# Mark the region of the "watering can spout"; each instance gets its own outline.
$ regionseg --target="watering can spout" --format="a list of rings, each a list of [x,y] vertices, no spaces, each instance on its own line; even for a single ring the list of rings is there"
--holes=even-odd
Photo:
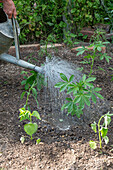
[[[24,68],[30,69],[42,74],[44,74],[44,67],[39,67],[35,65],[32,64],[20,59],[19,60],[12,56],[8,54],[4,53],[0,55],[0,60],[2,60],[16,65],[20,66]]]
[[[14,18],[13,16],[12,21],[9,19],[8,18],[6,14],[5,13],[1,7],[0,9],[0,60],[2,60],[19,66],[36,71],[37,72],[44,74],[44,69],[43,67],[39,67],[37,66],[20,59],[19,46],[19,40],[18,36],[20,33],[20,31],[19,26],[17,22]],[[6,54],[8,50],[12,44],[15,39],[15,47],[16,53],[16,57],[14,57],[8,54]]]

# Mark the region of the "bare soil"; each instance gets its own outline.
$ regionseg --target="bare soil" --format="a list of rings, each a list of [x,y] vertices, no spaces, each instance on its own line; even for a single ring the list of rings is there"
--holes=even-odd
[[[24,76],[20,75],[21,71],[26,69],[10,64],[0,61],[0,120],[1,118],[0,125],[0,169],[7,170],[38,170],[42,169],[45,170],[47,169],[56,170],[113,170],[113,147],[110,145],[113,145],[113,119],[109,127],[109,131],[108,135],[110,140],[107,146],[103,143],[103,147],[102,152],[99,147],[95,150],[92,150],[89,146],[89,140],[93,140],[97,141],[98,137],[93,132],[90,126],[93,120],[89,118],[88,122],[84,122],[84,127],[81,123],[76,126],[72,126],[69,130],[65,131],[60,130],[56,127],[47,122],[38,121],[39,127],[38,132],[34,135],[41,139],[40,144],[36,145],[35,140],[26,140],[24,144],[21,144],[20,137],[25,134],[23,127],[25,122],[19,122],[18,116],[19,114],[19,108],[23,107],[25,103],[26,97],[22,101],[20,98],[21,93],[23,92],[23,87],[21,86],[21,82]],[[103,115],[108,111],[112,112],[113,104],[113,83],[111,79],[111,76],[113,73],[108,67],[113,67],[113,45],[109,45],[107,49],[108,55],[112,57],[109,64],[105,60],[101,61],[97,60],[94,64],[94,74],[97,78],[95,82],[95,85],[102,88],[101,93],[105,99],[105,103],[104,107],[99,106],[101,111]],[[50,49],[49,48],[48,52],[53,53],[54,51],[54,55],[61,57],[71,62],[76,63],[80,67],[84,68],[83,72],[87,74],[91,66],[80,64],[80,62],[84,60],[82,56],[77,57],[76,53],[72,53],[71,50],[67,49],[65,46],[56,50]],[[36,63],[33,59],[37,59],[37,65],[41,65],[45,60],[45,55],[39,57],[38,52],[34,51],[29,52],[29,50],[22,50],[21,53],[22,58],[25,60]],[[42,118],[43,116],[43,101],[40,101],[40,105],[38,110]],[[33,110],[37,110],[34,99],[30,98],[30,104]],[[102,67],[105,71],[97,70],[98,67]],[[99,113],[95,113],[95,120],[96,118]],[[15,55],[13,52],[10,54]]]

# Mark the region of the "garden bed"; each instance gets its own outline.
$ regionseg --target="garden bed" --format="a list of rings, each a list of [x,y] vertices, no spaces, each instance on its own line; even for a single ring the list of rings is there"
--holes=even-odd
[[[48,121],[39,121],[39,127],[38,131],[35,135],[41,139],[40,144],[36,145],[34,140],[28,140],[22,145],[20,141],[20,137],[25,133],[23,128],[24,122],[19,122],[18,116],[19,114],[19,108],[23,107],[26,99],[20,100],[20,96],[23,91],[23,87],[21,85],[21,81],[23,80],[23,76],[20,74],[23,68],[7,63],[0,61],[0,119],[1,117],[0,126],[0,169],[6,169],[11,170],[16,169],[20,170],[25,169],[33,170],[44,169],[44,170],[49,169],[53,170],[58,169],[73,170],[75,169],[80,170],[84,169],[103,170],[113,170],[113,151],[111,145],[113,145],[113,119],[109,127],[109,131],[108,135],[110,140],[108,145],[103,145],[103,152],[101,153],[99,148],[93,151],[89,146],[89,140],[98,140],[98,138],[93,132],[90,126],[92,120],[87,121],[89,122],[84,122],[84,126],[81,124],[75,126],[71,126],[70,130],[63,131],[52,125]],[[111,80],[111,76],[113,73],[113,71],[108,68],[113,66],[113,45],[109,45],[107,49],[108,55],[112,57],[109,65],[105,60],[99,61],[94,62],[94,73],[97,78],[95,82],[95,85],[102,88],[101,93],[105,99],[102,105],[104,107],[99,106],[104,115],[108,110],[112,111],[113,105],[113,83]],[[76,56],[76,53],[72,53],[70,50],[65,47],[61,47],[56,50],[54,49],[48,49],[48,51],[56,56],[60,57],[78,65],[80,67],[84,68],[83,72],[87,74],[90,69],[90,66],[81,64],[79,63],[83,60],[82,56]],[[30,54],[27,49],[25,50],[21,50],[22,59],[32,62],[36,63],[37,58],[37,65],[41,66],[41,63],[44,63],[46,55],[39,56],[37,51],[35,47]],[[42,119],[43,120],[43,101],[39,101],[40,105],[38,110]],[[30,105],[32,106],[32,110],[37,110],[34,99],[30,98]],[[97,71],[97,67],[102,67],[105,71],[101,70]],[[43,99],[42,93],[40,92],[41,99]],[[13,55],[15,55],[13,51],[9,51]],[[96,113],[97,115],[100,113]]]

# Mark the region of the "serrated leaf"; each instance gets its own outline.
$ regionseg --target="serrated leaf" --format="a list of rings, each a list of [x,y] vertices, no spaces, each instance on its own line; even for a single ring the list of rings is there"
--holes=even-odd
[[[29,123],[24,125],[24,129],[27,134],[32,137],[32,136],[37,130],[38,129],[38,125],[35,123],[33,123],[29,122]]]
[[[91,127],[94,132],[97,133],[96,122],[95,122],[91,124]]]
[[[37,111],[33,111],[32,116],[36,117],[37,119],[41,120],[40,115]]]
[[[62,79],[63,80],[67,82],[68,82],[68,80],[66,76],[67,75],[65,75],[62,73],[60,73],[60,76]]]
[[[96,149],[97,147],[97,145],[95,141],[90,140],[89,143],[89,144],[92,149]]]

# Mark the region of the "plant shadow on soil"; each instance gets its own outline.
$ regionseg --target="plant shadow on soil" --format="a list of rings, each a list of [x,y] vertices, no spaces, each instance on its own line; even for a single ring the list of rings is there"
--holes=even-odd
[[[112,57],[112,59],[108,65],[105,61],[95,61],[94,68],[96,70],[98,66],[104,68],[105,71],[93,71],[97,78],[95,82],[95,85],[102,88],[101,93],[104,96],[105,100],[100,102],[96,105],[91,105],[94,108],[86,109],[85,113],[81,120],[77,123],[72,125],[69,130],[63,131],[58,128],[51,123],[49,118],[44,112],[44,102],[43,89],[38,95],[40,99],[39,104],[38,110],[41,116],[42,121],[38,121],[38,132],[34,135],[42,140],[39,145],[35,145],[35,140],[30,141],[28,138],[24,144],[20,144],[20,137],[25,134],[23,127],[26,121],[20,122],[18,118],[19,112],[19,108],[23,107],[26,99],[20,100],[20,96],[23,91],[21,84],[23,77],[20,73],[24,69],[14,65],[0,61],[0,119],[1,117],[0,126],[0,168],[9,169],[53,169],[64,169],[68,170],[79,169],[102,169],[104,170],[109,169],[113,169],[113,154],[111,145],[113,144],[113,120],[109,127],[109,131],[108,135],[110,139],[109,145],[103,147],[103,152],[101,155],[99,148],[94,151],[90,149],[89,144],[89,140],[98,140],[98,138],[91,129],[90,124],[96,119],[97,122],[99,116],[106,113],[108,111],[112,111],[113,103],[113,97],[112,93],[113,89],[113,84],[111,80],[112,71],[107,68],[112,67],[113,69],[113,60],[112,54],[113,50],[113,46],[111,45],[108,50],[108,54]],[[60,57],[78,65],[80,67],[84,67],[84,73],[88,73],[90,66],[79,64],[83,60],[82,56],[77,57],[76,53],[72,53],[69,49],[62,47],[57,50],[49,49],[48,51],[56,56]],[[38,59],[37,65],[41,65],[45,60],[45,56],[39,58],[38,52],[34,51],[31,52],[23,50],[21,51],[21,55],[24,60],[28,60],[28,56],[30,55],[30,61],[35,63],[34,59]],[[32,110],[37,110],[34,99],[31,96],[29,103],[31,106]],[[48,110],[48,113],[51,114],[51,110]],[[15,55],[13,52],[10,54]],[[88,111],[89,113],[87,117]]]

